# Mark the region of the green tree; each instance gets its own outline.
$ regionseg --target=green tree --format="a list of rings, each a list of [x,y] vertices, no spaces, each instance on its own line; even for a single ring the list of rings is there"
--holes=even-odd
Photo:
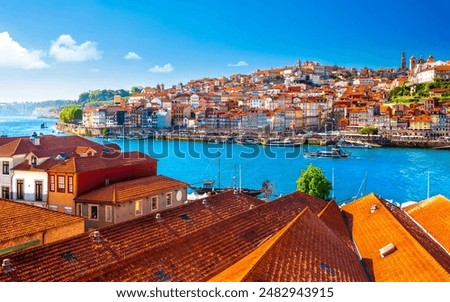
[[[365,127],[359,130],[359,133],[362,134],[378,134],[378,129],[374,127],[368,126]]]
[[[70,122],[74,120],[81,120],[82,118],[82,111],[80,107],[76,106],[70,106],[68,107],[64,107],[60,112],[59,117],[62,121],[66,122]]]
[[[133,94],[140,93],[142,89],[136,86],[133,86],[130,90],[131,94]]]
[[[300,176],[296,182],[297,186],[297,190],[322,199],[327,199],[332,188],[332,185],[324,175],[324,171],[321,168],[313,166],[311,163],[304,171],[303,169]]]

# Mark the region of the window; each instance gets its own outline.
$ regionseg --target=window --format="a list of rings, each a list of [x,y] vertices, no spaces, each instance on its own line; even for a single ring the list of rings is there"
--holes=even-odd
[[[58,176],[57,179],[57,191],[63,193],[65,193],[65,176]]]
[[[56,176],[52,175],[50,177],[50,191],[53,192],[55,191],[55,177]]]
[[[96,205],[89,205],[88,212],[88,218],[92,220],[98,220],[98,206]]]
[[[83,210],[82,212],[83,208],[83,205],[81,204],[77,204],[77,210],[76,214],[80,216],[83,216]]]
[[[68,193],[73,193],[73,176],[68,176]]]
[[[43,199],[43,182],[41,181],[35,181],[35,200],[38,201],[42,201]]]
[[[49,209],[56,211],[58,208],[58,206],[56,205],[49,205],[49,207],[48,205]]]
[[[135,203],[135,215],[141,215],[142,213],[142,200],[136,200]]]
[[[105,206],[105,218],[106,222],[112,222],[112,206]]]
[[[32,155],[31,161],[31,165],[35,166],[36,164],[37,166],[37,157],[33,156]]]
[[[67,214],[72,214],[73,212],[73,208],[71,207],[65,206],[64,208],[64,212]]]
[[[22,179],[18,179],[16,183],[17,183],[17,199],[19,200],[24,199],[24,180]]]
[[[167,193],[166,196],[166,206],[169,207],[172,205],[172,193]]]
[[[9,175],[9,161],[3,161],[2,166],[2,173],[5,175]]]
[[[158,210],[158,206],[159,200],[158,196],[153,196],[155,197],[151,197],[151,211],[153,211]]]
[[[9,199],[10,193],[9,195],[10,190],[9,192],[9,187],[3,187],[2,185],[2,198],[5,199]]]

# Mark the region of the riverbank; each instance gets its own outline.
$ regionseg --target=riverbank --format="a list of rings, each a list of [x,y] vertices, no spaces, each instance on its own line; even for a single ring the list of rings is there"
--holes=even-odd
[[[289,147],[302,145],[305,143],[312,145],[322,145],[336,143],[342,139],[348,141],[371,145],[373,147],[424,148],[445,150],[450,148],[450,139],[432,138],[424,136],[390,135],[364,135],[353,133],[347,133],[343,132],[331,134],[317,133],[312,133],[295,135],[291,133],[265,133],[250,131],[222,131],[217,129],[213,129],[208,131],[203,130],[191,131],[174,131],[146,128],[116,128],[108,129],[106,134],[104,128],[99,128],[85,127],[81,125],[60,122],[59,121],[56,126],[59,131],[81,136],[107,138],[150,139],[175,140],[200,142],[254,144],[265,145],[287,146]]]

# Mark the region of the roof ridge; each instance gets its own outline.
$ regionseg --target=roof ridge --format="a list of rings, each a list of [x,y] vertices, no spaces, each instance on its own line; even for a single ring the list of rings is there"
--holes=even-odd
[[[307,205],[302,211],[298,214],[284,227],[272,236],[265,241],[260,244],[260,246],[247,256],[251,255],[251,254],[257,250],[267,242],[269,241],[270,242],[269,246],[259,258],[247,272],[241,279],[240,281],[244,280],[250,273],[254,271],[255,268],[262,260],[275,244],[284,238],[288,232],[295,224],[299,219],[305,215],[306,215],[306,213],[315,215],[309,208]],[[270,241],[273,237],[273,242],[271,242]],[[245,258],[243,258],[239,260],[243,260]]]

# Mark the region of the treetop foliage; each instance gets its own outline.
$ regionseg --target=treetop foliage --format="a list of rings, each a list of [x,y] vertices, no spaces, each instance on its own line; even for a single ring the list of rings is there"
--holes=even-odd
[[[322,199],[327,199],[332,188],[331,184],[325,176],[324,172],[321,168],[313,166],[311,163],[304,171],[303,169],[300,176],[296,182],[297,186],[297,190]]]

